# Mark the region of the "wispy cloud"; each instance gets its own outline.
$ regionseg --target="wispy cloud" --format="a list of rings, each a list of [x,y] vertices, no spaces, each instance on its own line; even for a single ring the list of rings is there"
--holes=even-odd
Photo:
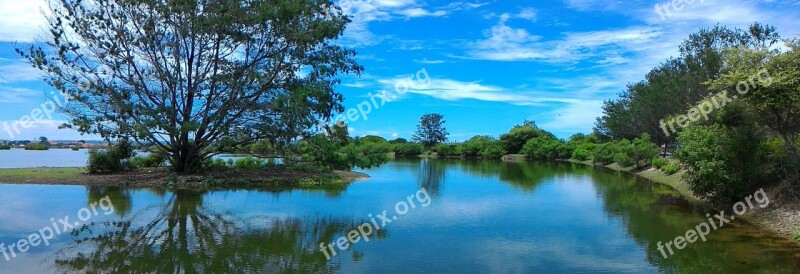
[[[415,59],[414,62],[422,64],[442,64],[447,62],[444,60],[430,60],[426,58],[424,58],[420,60],[419,59]]]

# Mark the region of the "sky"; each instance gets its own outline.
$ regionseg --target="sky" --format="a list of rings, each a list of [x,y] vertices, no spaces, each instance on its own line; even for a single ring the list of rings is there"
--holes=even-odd
[[[533,120],[541,127],[564,139],[577,132],[590,133],[604,100],[616,98],[630,83],[642,80],[648,71],[678,53],[678,46],[689,34],[717,25],[744,28],[756,21],[774,26],[784,38],[796,37],[800,32],[800,0],[696,0],[674,5],[678,1],[594,0],[503,1],[336,0],[337,4],[353,19],[343,36],[336,43],[358,51],[356,59],[365,69],[360,76],[344,75],[337,91],[345,95],[344,108],[353,110],[347,119],[351,136],[378,135],[389,139],[411,137],[421,116],[427,113],[444,114],[451,141],[463,141],[475,135],[498,136],[526,120]],[[52,89],[43,82],[41,74],[24,62],[13,50],[43,42],[44,33],[43,0],[0,0],[0,139],[35,139],[43,135],[53,140],[100,139],[57,127],[67,119],[57,112],[50,115],[36,113],[50,97]],[[16,130],[6,126],[33,114],[39,117],[32,127]],[[391,101],[379,98],[385,89]]]

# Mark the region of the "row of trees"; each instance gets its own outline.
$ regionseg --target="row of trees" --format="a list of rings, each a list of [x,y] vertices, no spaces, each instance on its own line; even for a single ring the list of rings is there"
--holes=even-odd
[[[800,165],[798,137],[800,130],[800,56],[798,40],[782,40],[773,27],[756,23],[746,30],[718,27],[703,30],[690,36],[680,47],[681,57],[671,59],[648,73],[644,81],[630,85],[620,98],[605,102],[603,117],[598,118],[596,130],[613,139],[625,139],[645,133],[650,134],[659,143],[666,143],[678,148],[674,154],[686,171],[684,178],[695,194],[718,204],[732,203],[762,187],[783,182],[789,186],[784,193],[796,197],[795,191],[800,185]],[[688,121],[674,133],[665,129],[660,121],[673,119],[677,115],[690,113],[704,104],[719,100],[707,118]],[[727,98],[721,98],[715,94],[722,94]]]

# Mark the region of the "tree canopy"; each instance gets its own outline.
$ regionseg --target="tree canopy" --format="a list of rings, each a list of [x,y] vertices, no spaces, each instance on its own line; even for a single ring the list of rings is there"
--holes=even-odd
[[[437,144],[446,142],[449,134],[444,126],[445,121],[443,115],[435,113],[430,114],[426,114],[421,117],[415,133],[412,138],[413,141],[421,143],[427,148],[429,148]]]
[[[128,138],[153,144],[167,152],[175,171],[184,172],[194,169],[207,158],[225,148],[213,145],[223,140],[226,145],[234,146],[266,139],[278,144],[287,144],[298,137],[310,134],[318,120],[329,120],[332,112],[341,112],[342,96],[333,90],[339,74],[358,73],[363,69],[353,60],[355,52],[331,43],[342,34],[349,19],[329,0],[206,0],[184,1],[102,0],[64,0],[49,2],[49,36],[44,47],[35,46],[17,51],[46,74],[46,83],[71,99],[60,109],[71,118],[64,126],[86,133],[97,134],[107,139]]]

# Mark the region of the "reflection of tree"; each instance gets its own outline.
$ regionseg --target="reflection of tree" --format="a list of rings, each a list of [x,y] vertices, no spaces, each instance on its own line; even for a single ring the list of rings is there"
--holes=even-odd
[[[548,161],[522,162],[473,161],[464,161],[460,164],[466,172],[483,177],[497,176],[500,181],[507,183],[513,187],[518,188],[526,192],[530,192],[536,189],[539,185],[548,180],[560,176],[565,176],[570,174],[574,174],[569,164],[560,163]]]
[[[297,219],[252,218],[245,220],[226,214],[216,213],[203,206],[203,192],[182,190],[175,192],[164,207],[145,209],[124,221],[85,226],[72,232],[79,240],[60,251],[56,265],[66,271],[91,272],[148,272],[171,273],[226,272],[282,273],[286,272],[329,273],[337,270],[338,265],[328,265],[326,257],[319,251],[319,242],[331,243],[334,236],[340,236],[344,231],[354,228],[354,224],[324,219],[303,220]],[[149,219],[145,225],[139,225],[137,219]]]
[[[673,249],[676,253],[665,260],[657,245],[659,241],[665,244],[678,236],[686,234],[688,230],[707,220],[704,215],[712,210],[695,208],[664,186],[623,174],[599,171],[593,173],[593,180],[607,213],[622,220],[630,236],[647,250],[647,259],[662,271],[684,273],[745,273],[760,269],[767,273],[794,273],[800,266],[800,261],[793,258],[796,252],[795,245],[757,231],[748,231],[746,226],[735,223],[726,224],[723,229],[714,231],[707,236],[711,242],[698,241],[681,250]],[[760,250],[761,254],[753,254],[753,250]],[[753,236],[762,233],[761,237]]]
[[[436,161],[435,160],[423,159],[419,164],[417,171],[417,180],[420,188],[424,188],[432,195],[437,195],[440,193],[445,176],[446,167],[444,162]]]
[[[87,197],[88,199],[87,204],[99,203],[101,199],[107,196],[113,205],[115,214],[121,217],[123,217],[129,213],[132,207],[131,196],[131,190],[129,189],[117,187],[91,186],[87,186]]]

